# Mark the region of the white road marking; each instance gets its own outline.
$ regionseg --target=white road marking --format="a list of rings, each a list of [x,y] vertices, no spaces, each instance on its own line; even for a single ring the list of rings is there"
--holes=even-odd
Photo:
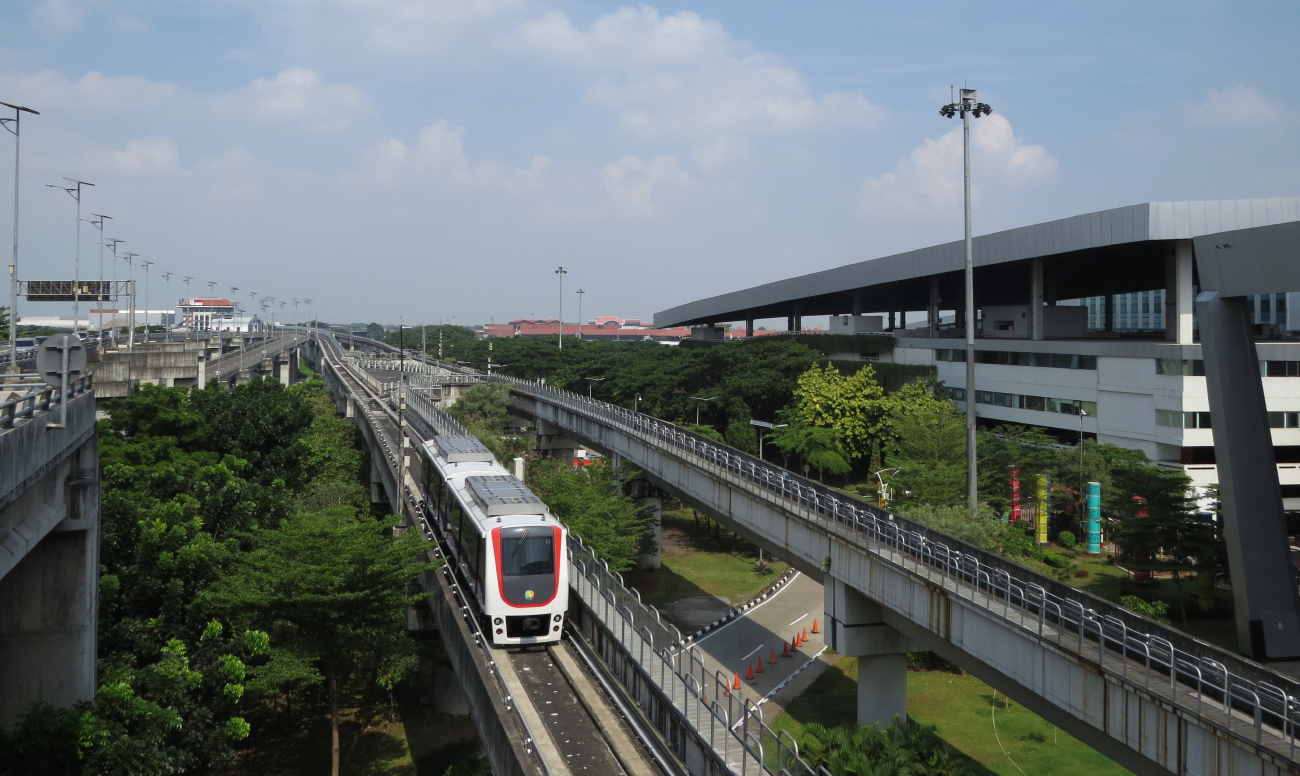
[[[790,623],[790,625],[794,625],[807,617],[808,615],[806,612],[805,614],[801,616],[795,620]]]
[[[784,591],[790,588],[795,579],[799,576],[801,572],[796,572],[796,574],[783,586],[765,600],[719,627],[714,629],[692,643],[692,646],[698,645],[727,627],[747,617],[758,608],[773,600]]]
[[[810,658],[802,665],[754,704],[755,708],[760,706],[767,702],[804,670],[818,659],[829,648],[824,645],[819,651]],[[742,718],[730,728],[734,731],[744,722],[744,717],[742,714]]]
[[[761,644],[752,651],[741,658],[741,662],[744,662],[747,658],[760,651],[765,645]]]

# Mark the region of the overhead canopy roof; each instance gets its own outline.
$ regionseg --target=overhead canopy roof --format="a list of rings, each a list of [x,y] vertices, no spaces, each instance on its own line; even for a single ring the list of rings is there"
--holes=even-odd
[[[1027,303],[1029,278],[1026,264],[1042,258],[1053,279],[1050,298],[1066,299],[1160,288],[1165,285],[1165,258],[1172,255],[1173,241],[1210,237],[1216,234],[1300,222],[1300,197],[1266,199],[1147,203],[1111,209],[975,237],[973,241],[977,305]],[[656,327],[802,315],[846,314],[857,308],[862,312],[925,309],[929,303],[931,277],[939,280],[939,294],[947,310],[953,308],[961,295],[965,243],[960,240],[778,281],[685,304],[654,314]],[[1280,280],[1276,288],[1226,293],[1258,293],[1293,290]],[[1275,249],[1288,243],[1278,236],[1260,244]],[[1197,243],[1199,266],[1202,262],[1202,242]],[[1261,264],[1261,273],[1274,274]],[[1300,253],[1291,262],[1300,262]]]

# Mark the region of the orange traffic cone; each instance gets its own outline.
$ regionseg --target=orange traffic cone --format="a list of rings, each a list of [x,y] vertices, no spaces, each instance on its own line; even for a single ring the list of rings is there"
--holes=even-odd
[[[753,665],[751,662],[748,666],[746,681],[752,681],[754,677],[754,672]]]
[[[799,648],[800,644],[799,637],[797,633],[796,634],[792,641],[792,648],[796,650]]]
[[[818,622],[816,618],[813,625],[812,632],[812,633],[816,634],[819,633]]]
[[[802,632],[801,637],[801,643],[806,642],[807,638],[807,628],[805,627]]]
[[[764,673],[763,662],[760,655],[759,661],[758,659],[757,664],[757,673]]]
[[[770,655],[769,664],[775,664],[776,660],[775,650],[773,648]]]
[[[739,675],[737,672],[734,677],[733,688],[731,689],[739,690],[741,688]]]
[[[789,657],[790,643],[783,643],[783,650],[782,657]]]

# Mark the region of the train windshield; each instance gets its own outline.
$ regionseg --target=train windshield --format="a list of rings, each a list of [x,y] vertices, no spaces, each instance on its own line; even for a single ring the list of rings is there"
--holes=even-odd
[[[519,534],[503,537],[501,546],[503,558],[501,562],[502,574],[508,576],[554,574],[554,543],[553,530],[549,528],[543,529],[526,529]]]

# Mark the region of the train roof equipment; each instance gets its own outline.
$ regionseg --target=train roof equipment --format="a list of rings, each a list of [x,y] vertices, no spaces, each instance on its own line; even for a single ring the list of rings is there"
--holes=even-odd
[[[520,481],[511,475],[471,475],[464,479],[474,500],[484,511],[488,517],[494,517],[516,515],[545,515],[547,511],[546,505]]]
[[[495,458],[492,452],[478,439],[471,435],[436,435],[432,441],[437,448],[438,454],[449,463],[482,462],[495,462]]]

